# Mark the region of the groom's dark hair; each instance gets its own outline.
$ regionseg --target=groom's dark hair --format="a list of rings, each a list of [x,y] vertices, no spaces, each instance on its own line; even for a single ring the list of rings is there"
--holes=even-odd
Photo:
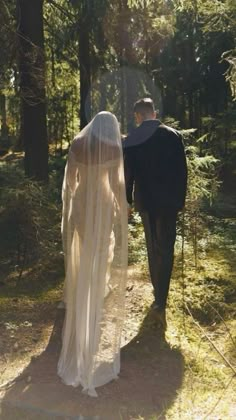
[[[149,115],[151,113],[155,112],[154,104],[152,99],[150,98],[143,98],[135,102],[134,107],[134,113],[139,113],[143,116]]]

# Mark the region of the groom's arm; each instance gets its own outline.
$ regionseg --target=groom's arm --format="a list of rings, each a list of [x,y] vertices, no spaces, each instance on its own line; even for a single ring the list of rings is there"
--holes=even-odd
[[[127,202],[128,202],[131,207],[133,202],[133,197],[134,179],[134,175],[133,173],[131,160],[129,154],[129,150],[124,148],[123,150],[124,156],[124,171],[126,188],[126,192]]]

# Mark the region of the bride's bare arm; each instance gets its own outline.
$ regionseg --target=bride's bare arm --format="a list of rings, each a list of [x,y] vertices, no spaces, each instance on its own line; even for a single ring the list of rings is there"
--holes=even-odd
[[[124,183],[124,179],[121,172],[122,171],[122,167],[117,163],[117,165],[111,168],[110,171],[110,177],[109,175],[110,181],[110,185],[114,195],[114,199],[115,203],[116,211],[120,212],[120,207],[121,199],[120,195],[122,190],[122,186]]]
[[[66,176],[67,180],[67,184],[69,187],[72,193],[74,193],[78,182],[78,163],[75,152],[75,149],[72,144],[68,155],[67,168],[67,172]]]

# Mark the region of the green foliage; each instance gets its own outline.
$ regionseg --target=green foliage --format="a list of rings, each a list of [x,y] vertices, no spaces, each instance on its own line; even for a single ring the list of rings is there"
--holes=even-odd
[[[1,256],[3,261],[11,260],[13,265],[15,265],[19,272],[20,277],[23,269],[34,262],[41,260],[47,256],[52,259],[57,257],[61,251],[60,224],[61,207],[59,203],[60,191],[57,185],[57,180],[58,176],[55,172],[51,175],[50,186],[41,185],[24,177],[23,170],[20,164],[11,162],[6,164],[1,164],[1,184],[6,186],[0,190],[0,210],[1,230],[2,234],[1,241]]]
[[[211,155],[201,156],[198,155],[198,150],[196,146],[186,146],[186,151],[188,158],[188,177],[189,181],[188,196],[188,201],[196,204],[194,206],[199,205],[199,201],[205,198],[212,200],[217,190],[217,186],[220,185],[215,176],[215,170],[216,164],[220,161]]]
[[[75,44],[76,30],[76,18],[73,8],[61,1],[59,5],[53,1],[46,3],[44,8],[45,24],[45,47],[48,65],[47,68],[47,83],[48,111],[47,115],[48,119],[48,128],[49,140],[51,144],[55,144],[55,149],[60,148],[62,152],[62,144],[63,140],[70,142],[78,130],[79,121],[78,106],[79,101],[78,82],[78,49]]]
[[[79,79],[80,53],[80,28],[85,19],[89,36],[89,46],[88,57],[90,64],[92,87],[87,104],[91,103],[92,115],[103,108],[115,112],[125,133],[132,123],[132,112],[133,102],[140,96],[149,95],[153,97],[160,112],[180,122],[180,127],[194,127],[200,130],[199,137],[206,134],[202,127],[202,118],[214,117],[222,111],[229,98],[224,73],[234,92],[234,70],[235,6],[233,1],[220,2],[211,0],[194,2],[189,0],[160,1],[148,0],[131,0],[110,3],[106,0],[89,2],[81,1],[50,0],[44,3],[44,26],[47,78],[46,84],[48,111],[48,130],[50,143],[61,149],[63,140],[70,141],[78,130],[80,93]],[[19,76],[12,56],[2,54],[4,79],[7,101],[7,121],[11,135],[18,139],[20,129]],[[14,37],[9,37],[9,33],[14,29],[16,10],[14,2],[2,1],[2,12],[4,23],[0,32],[0,40],[8,37],[6,52],[15,51]],[[214,140],[216,144],[223,137],[217,135]],[[220,63],[221,56],[225,51],[229,51]],[[6,25],[10,32],[5,34]]]
[[[15,16],[14,10],[15,8],[15,3],[11,0],[7,1],[3,0],[0,0],[0,11],[1,9],[0,18],[0,43],[1,47],[0,62],[0,90],[6,87],[12,74],[12,67],[15,63],[16,57],[15,58],[14,40],[15,32],[14,34]]]
[[[236,97],[236,49],[225,52],[225,53],[222,54],[222,59],[227,61],[229,65],[229,66],[226,73],[226,79],[230,84],[232,97],[233,97],[235,101]]]
[[[142,8],[149,7],[154,3],[154,0],[128,0],[128,6],[131,7],[140,8],[138,7]]]

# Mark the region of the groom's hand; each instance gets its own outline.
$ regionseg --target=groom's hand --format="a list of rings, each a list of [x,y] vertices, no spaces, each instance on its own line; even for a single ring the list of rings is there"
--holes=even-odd
[[[128,204],[127,212],[128,216],[128,221],[130,219],[132,215],[132,211],[133,211],[131,206],[132,205]]]

